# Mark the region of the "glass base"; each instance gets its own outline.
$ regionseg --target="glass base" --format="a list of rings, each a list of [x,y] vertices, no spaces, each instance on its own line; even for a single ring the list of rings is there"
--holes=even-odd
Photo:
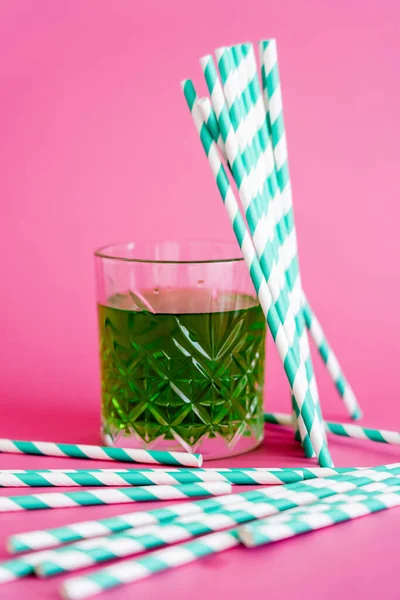
[[[206,438],[200,441],[191,452],[202,454],[204,461],[226,458],[236,456],[250,451],[258,447],[263,441],[263,433],[257,438],[252,434],[247,436],[242,434],[235,442],[233,446],[221,437]],[[104,426],[101,429],[101,436],[105,445],[123,448],[149,450],[176,452],[183,452],[187,451],[177,440],[171,440],[159,439],[147,445],[142,439],[133,435],[127,436],[120,432],[119,435],[112,436],[104,431]]]

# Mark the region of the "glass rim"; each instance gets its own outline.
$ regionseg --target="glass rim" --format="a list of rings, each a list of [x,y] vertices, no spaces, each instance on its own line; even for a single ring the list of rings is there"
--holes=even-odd
[[[232,246],[237,246],[235,242],[221,241],[192,240],[180,241],[167,240],[161,241],[144,240],[136,242],[127,242],[113,243],[102,246],[94,250],[94,256],[98,258],[132,263],[157,264],[210,264],[243,262],[245,257],[239,256],[226,258],[181,260],[163,259],[153,259],[130,257],[119,255],[112,255],[111,250],[119,247],[127,248],[142,244],[152,246],[171,244],[175,244],[179,246],[199,244],[209,245]],[[240,252],[238,246],[236,251]]]

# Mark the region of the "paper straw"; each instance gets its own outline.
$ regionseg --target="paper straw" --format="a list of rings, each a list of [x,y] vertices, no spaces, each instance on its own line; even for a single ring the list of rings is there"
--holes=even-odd
[[[230,532],[214,533],[189,542],[150,553],[138,559],[123,561],[119,564],[95,572],[90,575],[68,579],[63,585],[60,591],[62,597],[68,600],[81,600],[98,594],[105,590],[146,578],[156,573],[193,562],[203,557],[227,550],[240,544],[236,531]]]
[[[362,412],[352,389],[346,378],[335,354],[316,316],[302,289],[301,301],[305,323],[310,332],[311,336],[317,347],[320,355],[327,369],[328,373],[332,379],[348,412],[352,419],[360,419],[362,416]],[[215,142],[217,142],[221,150],[222,156],[226,158],[226,152],[213,109],[208,98],[202,99],[202,109],[206,116],[206,123],[211,122],[212,126],[209,130]],[[297,250],[297,243],[295,234],[293,214],[291,207],[289,215],[279,221],[278,228],[283,229],[287,232],[287,238],[284,244],[290,243],[289,256],[296,256]],[[301,321],[302,315],[298,314],[295,321]],[[270,187],[273,188],[274,182],[271,177]],[[252,92],[252,85],[250,89]]]
[[[225,482],[243,485],[271,485],[296,482],[303,479],[302,471],[284,471],[276,474],[268,470],[250,471],[238,469],[237,471],[220,472],[216,471],[206,472],[195,472],[171,473],[162,471],[150,473],[99,473],[89,472],[64,474],[60,473],[0,474],[0,487],[57,487],[80,486],[138,486],[186,484],[206,482]]]
[[[367,496],[357,502],[349,499],[332,507],[328,507],[323,504],[308,506],[310,514],[305,513],[288,519],[289,512],[265,519],[266,526],[261,526],[262,521],[255,521],[247,525],[222,533],[213,533],[192,541],[147,554],[140,558],[123,561],[115,565],[94,572],[88,575],[69,579],[63,584],[61,592],[63,597],[69,600],[81,600],[98,594],[105,590],[137,581],[163,571],[192,562],[206,556],[229,549],[238,545],[239,540],[248,545],[257,545],[261,543],[269,543],[352,519],[385,509],[400,505],[400,494],[393,493],[377,495],[373,497]],[[322,512],[310,512],[314,509]],[[266,525],[274,522],[276,525]],[[258,540],[254,540],[257,533]]]
[[[14,441],[6,439],[0,439],[0,453],[17,453],[39,455],[77,458],[142,463],[196,467],[201,467],[202,463],[202,455],[194,454],[179,452],[152,451],[133,449],[126,449],[111,447],[85,445],[63,444],[43,442]]]
[[[357,501],[378,494],[393,492],[400,494],[400,478],[396,489],[387,485],[379,484],[379,489],[368,492],[363,488],[352,490],[346,495],[334,489],[317,490],[317,494],[303,493],[293,494],[293,500],[289,498],[270,498],[266,497],[264,501],[256,502],[245,502],[208,515],[194,515],[177,519],[168,524],[132,530],[106,537],[87,540],[59,549],[48,555],[36,565],[35,572],[42,577],[47,577],[84,568],[107,561],[125,557],[186,540],[206,534],[232,528],[238,525],[283,512],[301,506],[309,505],[317,500],[319,494],[331,494],[327,499],[330,507],[334,503]],[[336,483],[337,489],[341,484]]]
[[[396,445],[400,444],[400,433],[398,432],[382,429],[369,428],[351,424],[339,423],[326,421],[325,425],[327,432],[335,435],[348,437],[355,439],[369,440],[377,442]],[[268,423],[288,426],[292,426],[293,424],[292,416],[288,414],[278,413],[264,413],[264,420]]]
[[[274,218],[274,207],[268,182],[269,170],[271,166],[262,150],[254,117],[255,112],[246,83],[242,86],[239,79],[239,71],[236,67],[233,58],[233,54],[228,48],[222,48],[216,51],[226,105],[230,117],[229,130],[231,137],[233,132],[237,142],[237,152],[240,156],[247,173],[246,188],[240,179],[236,181],[241,193],[240,196],[261,268],[266,279],[283,326],[287,333],[289,339],[299,352],[299,341],[294,333],[295,329],[294,317],[289,307],[290,302],[287,285],[285,280],[284,261],[280,260]],[[273,157],[271,152],[272,164]]]
[[[17,580],[28,576],[34,574],[34,568],[49,555],[49,551],[42,551],[40,552],[31,552],[20,557],[14,558],[0,563],[0,584],[2,584]]]
[[[196,95],[193,85],[190,81],[185,81],[183,87],[185,96],[213,173],[233,227],[234,232],[242,251],[269,326],[294,394],[298,403],[303,443],[307,433],[306,427],[303,421],[305,417],[309,430],[312,423],[312,417],[307,410],[310,400],[307,396],[308,390],[307,382],[298,368],[298,361],[294,355],[280,321],[269,290],[261,271],[259,262],[256,258],[253,245],[249,236],[227,176],[214,142],[203,122],[202,118],[197,109],[196,103]],[[321,455],[320,460],[322,466],[331,466],[330,456]],[[314,439],[318,434],[318,426],[313,431]],[[233,171],[238,167],[232,166]]]
[[[156,509],[145,512],[133,512],[106,519],[80,522],[62,527],[28,532],[17,534],[9,538],[7,545],[9,551],[14,553],[58,547],[64,544],[120,532],[132,528],[137,528],[169,522],[181,517],[196,514],[207,514],[222,510],[229,506],[247,501],[252,502],[265,501],[266,497],[292,497],[293,493],[303,492],[320,494],[315,489],[330,489],[339,482],[343,487],[339,491],[347,491],[363,485],[367,485],[381,481],[388,485],[397,485],[400,472],[400,464],[385,465],[371,469],[361,468],[357,471],[353,470],[348,473],[337,473],[333,470],[334,475],[328,473],[326,468],[327,479],[321,479],[309,480],[286,486],[279,486],[272,489],[263,488],[254,491],[228,495],[212,499],[171,505],[161,509]],[[317,499],[323,496],[313,497]]]
[[[0,487],[57,487],[80,486],[138,486],[187,484],[205,482],[225,482],[240,485],[278,485],[291,483],[312,477],[327,476],[339,471],[333,469],[317,468],[306,469],[300,468],[291,469],[235,468],[227,469],[203,469],[175,471],[160,470],[117,472],[71,471],[67,472],[59,471],[31,471],[11,473],[0,473]]]
[[[308,329],[322,359],[348,412],[348,413],[353,420],[361,419],[363,415],[361,409],[354,393],[344,373],[332,348],[329,344],[318,319],[303,291],[303,296],[302,301],[304,318]]]
[[[362,486],[362,492],[375,493],[383,493],[389,486],[400,487],[400,465],[388,465],[356,473],[353,478],[351,473],[326,479],[319,479],[277,488],[265,489],[196,502],[169,506],[165,508],[141,513],[133,513],[103,520],[80,523],[62,528],[14,536],[15,540],[21,539],[20,550],[40,547],[40,543],[54,546],[77,539],[88,538],[137,527],[139,532],[143,532],[145,525],[167,524],[171,522],[192,516],[197,520],[206,514],[231,512],[254,503],[268,503],[272,510],[284,510],[347,492],[355,491]],[[33,573],[33,567],[49,558],[49,550],[39,553],[29,553],[18,559],[2,562],[0,570],[0,582],[25,576]]]
[[[247,146],[248,140],[240,134],[239,120],[242,110],[240,102],[235,105],[235,111],[228,112],[221,86],[211,57],[205,57],[201,61],[211,99],[232,168],[232,172],[236,182],[249,225],[251,233],[254,234],[256,225],[259,221],[257,207],[259,203],[254,195],[257,190],[257,184],[250,184],[248,179],[252,169],[256,170],[256,155]],[[297,360],[297,371],[305,384],[304,396],[301,404],[297,406],[297,413],[301,412],[307,431],[300,431],[303,444],[307,455],[311,455],[308,440],[309,435],[321,466],[332,466],[332,461],[330,457],[319,413],[314,404],[309,388],[308,381],[303,361],[298,353],[298,339],[290,306],[283,300],[285,288],[280,276],[280,268],[274,269],[269,254],[274,252],[273,237],[269,245],[253,236],[256,251],[260,260],[261,269],[270,290],[277,312]],[[230,64],[225,64],[224,59],[227,55],[222,51],[218,52],[220,72],[225,85],[224,90],[228,97],[231,88],[227,84],[227,75]],[[263,222],[267,228],[262,230],[265,235],[272,236],[273,228],[267,225],[267,215]],[[261,203],[265,207],[264,197],[268,200],[268,186],[264,187]],[[235,97],[231,95],[231,109],[233,109]],[[242,161],[242,156],[245,152],[248,159]],[[231,115],[236,118],[232,123],[230,119]],[[298,423],[301,430],[303,423]],[[240,116],[236,119],[237,112]]]
[[[293,265],[293,269],[298,280],[298,286],[301,290],[300,272],[298,263],[297,242],[295,230],[292,196],[292,190],[290,180],[286,135],[285,130],[276,41],[274,39],[260,42],[260,52],[261,72],[267,120],[270,129],[275,160],[278,183],[281,191],[284,210],[284,216],[283,223],[288,231],[292,231],[295,250]],[[337,360],[325,337],[313,312],[304,295],[303,296],[303,315],[311,335],[345,405],[351,417],[355,419],[362,417],[362,413],[355,396],[341,369]]]
[[[274,156],[267,127],[265,110],[258,78],[257,67],[252,44],[245,44],[226,51],[231,54],[236,68],[238,87],[243,100],[244,112],[244,127],[247,123],[252,130],[253,138],[250,143],[255,144],[259,157],[264,163],[265,167],[263,180],[267,183],[270,194],[270,208],[275,229],[276,251],[278,266],[285,274],[286,281],[290,295],[288,299],[296,317],[295,324],[299,338],[300,352],[304,359],[312,397],[321,422],[322,420],[317,385],[314,373],[309,345],[302,311],[300,279],[298,273],[293,276],[292,264],[296,257],[297,250],[294,227],[292,233],[287,231],[283,217],[283,207],[275,170]],[[254,232],[253,240],[257,238],[259,223]],[[261,246],[266,243],[261,229]],[[266,245],[264,252],[270,253],[270,246]],[[229,86],[230,81],[228,78],[228,90],[235,86]]]
[[[0,512],[10,512],[24,510],[53,509],[55,508],[115,504],[153,501],[171,499],[184,499],[190,497],[212,496],[231,493],[231,485],[224,482],[216,483],[201,483],[171,486],[167,485],[138,487],[130,488],[82,491],[78,491],[63,493],[49,493],[7,497],[0,497]]]
[[[400,492],[393,492],[364,498],[357,501],[339,503],[331,507],[324,503],[317,504],[289,511],[285,514],[279,515],[243,526],[238,529],[240,540],[248,547],[260,546],[331,526],[346,521],[358,518],[376,512],[395,507],[400,505]]]

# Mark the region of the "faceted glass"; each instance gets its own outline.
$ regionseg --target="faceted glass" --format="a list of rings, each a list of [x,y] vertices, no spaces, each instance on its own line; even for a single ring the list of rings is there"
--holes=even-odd
[[[245,264],[235,245],[203,242],[184,243],[131,243],[105,247],[95,252],[102,394],[102,432],[105,443],[125,447],[178,451],[201,452],[206,460],[241,453],[257,446],[263,440],[263,399],[266,323]]]

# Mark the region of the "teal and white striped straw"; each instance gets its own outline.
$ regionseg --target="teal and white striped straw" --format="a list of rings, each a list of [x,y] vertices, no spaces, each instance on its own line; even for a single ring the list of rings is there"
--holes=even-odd
[[[18,453],[35,455],[65,457],[139,463],[143,463],[178,466],[201,467],[202,463],[202,456],[198,454],[192,454],[181,452],[175,452],[153,451],[134,449],[126,449],[120,448],[77,444],[66,444],[62,443],[19,441],[4,439],[0,439],[0,453]]]
[[[54,492],[48,493],[7,497],[0,497],[0,512],[9,512],[25,510],[56,509],[54,508],[85,506],[117,504],[125,503],[154,501],[172,499],[185,499],[191,497],[201,497],[227,494],[231,493],[231,485],[224,482],[217,482],[213,483],[199,483],[193,484],[148,486],[118,489],[105,489],[59,493]]]
[[[276,41],[272,40],[260,41],[260,50],[261,72],[268,126],[270,130],[275,160],[277,178],[282,197],[284,217],[283,222],[287,232],[291,232],[295,249],[292,268],[297,282],[298,289],[302,290],[298,260],[296,233],[295,232],[291,184],[289,171],[287,145],[284,120]],[[324,362],[351,417],[357,419],[363,415],[353,392],[341,369],[334,353],[330,347],[316,318],[303,292],[302,305],[298,305],[297,316],[300,320],[305,320],[306,324]]]
[[[155,574],[166,570],[193,562],[203,557],[227,550],[240,544],[236,530],[210,534],[195,540],[149,553],[142,557],[135,559],[127,560],[107,568],[101,569],[85,576],[69,578],[61,587],[60,594],[66,600],[82,600],[96,595],[104,591],[142,579],[147,578]]]
[[[346,378],[335,354],[320,324],[305,295],[302,289],[301,301],[305,323],[310,332],[311,336],[317,347],[321,357],[351,418],[356,419],[361,419],[362,412],[352,389]],[[213,109],[208,98],[203,98],[201,105],[201,109],[207,125],[211,122],[210,132],[214,140],[218,143],[222,155],[227,161],[226,152]],[[293,214],[292,213],[289,220],[284,218],[277,223],[280,230],[286,230],[288,236],[285,242],[289,247],[288,251],[290,256],[295,256],[297,252],[297,243],[295,238],[295,234]],[[296,325],[300,322],[302,317],[299,314],[296,318]],[[271,177],[270,188],[274,190],[274,182]],[[275,198],[279,199],[277,193]],[[259,132],[259,135],[265,135]],[[252,86],[252,82],[248,85]]]
[[[264,169],[262,175],[262,181],[268,188],[270,196],[269,201],[264,207],[264,214],[269,213],[268,204],[269,202],[275,233],[275,258],[278,270],[285,274],[287,289],[287,301],[297,316],[295,324],[299,338],[299,346],[300,352],[304,359],[312,397],[317,411],[320,413],[318,390],[313,368],[308,340],[301,308],[301,291],[298,279],[292,277],[292,265],[297,249],[293,236],[286,231],[279,186],[276,177],[274,157],[269,134],[267,128],[265,111],[258,79],[257,67],[252,44],[246,44],[227,49],[220,53],[221,58],[230,54],[232,58],[226,85],[227,90],[236,90],[244,108],[243,117],[243,129],[251,131],[250,144],[256,147],[258,160],[264,163]],[[260,225],[260,219],[252,238],[256,240],[258,234],[261,229],[260,239],[261,247],[266,243]],[[267,243],[264,252],[273,255],[270,247]],[[231,95],[233,102],[237,100]]]
[[[253,547],[272,543],[354,519],[373,513],[395,507],[400,506],[400,492],[393,488],[391,492],[374,495],[362,495],[358,498],[332,504],[326,501],[308,506],[290,510],[283,514],[278,515],[239,527],[238,532],[240,540],[248,547]]]
[[[219,512],[227,507],[247,501],[252,502],[265,501],[265,498],[278,497],[293,498],[294,493],[320,494],[322,490],[336,489],[337,484],[341,484],[339,491],[344,492],[362,485],[369,485],[381,481],[388,485],[397,485],[397,475],[400,475],[400,464],[393,464],[370,469],[364,468],[344,470],[338,469],[324,469],[325,479],[321,479],[321,471],[317,473],[318,479],[308,480],[294,484],[261,489],[204,500],[171,505],[161,509],[156,509],[144,512],[133,512],[106,519],[80,522],[62,527],[28,532],[17,534],[9,538],[7,545],[10,552],[16,553],[57,547],[64,544],[123,531],[132,528],[136,528],[170,522],[180,517],[198,514],[208,514],[214,512]],[[315,476],[314,470],[307,469],[309,477]],[[317,499],[323,496],[313,496]]]
[[[63,597],[69,600],[80,600],[97,595],[103,591],[140,580],[169,569],[184,565],[204,557],[235,547],[241,542],[247,545],[258,545],[258,543],[269,543],[352,519],[400,505],[400,493],[391,492],[374,496],[366,495],[360,496],[358,501],[349,497],[332,507],[323,503],[300,509],[302,513],[295,516],[295,510],[274,516],[259,522],[255,521],[247,525],[221,533],[213,533],[192,541],[183,543],[150,553],[140,558],[127,560],[84,576],[69,579],[63,584],[61,592]],[[254,543],[256,532],[258,536],[258,542]],[[289,517],[290,512],[293,516]]]
[[[0,487],[44,487],[109,486],[135,486],[168,485],[216,482],[225,482],[237,485],[279,485],[297,482],[306,479],[320,477],[327,477],[337,473],[350,471],[355,468],[304,468],[300,467],[290,468],[243,468],[198,469],[194,470],[184,469],[115,470],[52,470],[34,470],[0,471]]]
[[[318,427],[318,423],[313,428],[313,405],[310,411],[309,405],[312,401],[309,394],[306,375],[298,369],[299,362],[288,342],[286,334],[283,329],[269,290],[257,259],[252,242],[242,218],[240,211],[215,144],[199,112],[196,102],[197,97],[192,82],[187,81],[183,83],[184,94],[193,117],[197,129],[227,211],[247,265],[270,329],[298,405],[298,414],[303,442],[308,434],[307,429],[312,431],[315,443],[318,449],[324,439]],[[331,466],[331,459],[325,445],[319,458],[321,466]],[[233,161],[232,171],[240,169],[240,162],[237,167]]]
[[[213,532],[231,528],[237,525],[274,515],[295,508],[312,504],[325,497],[330,506],[334,503],[349,502],[363,498],[372,497],[377,494],[393,492],[400,493],[400,478],[398,478],[396,488],[381,482],[363,487],[356,487],[351,483],[347,483],[347,494],[342,493],[346,486],[338,482],[332,482],[330,488],[315,489],[311,492],[293,492],[285,497],[271,497],[267,495],[260,502],[248,501],[222,509],[216,513],[205,515],[193,515],[176,519],[172,523],[146,527],[136,530],[131,529],[114,535],[84,541],[55,550],[36,565],[35,572],[43,577],[74,571],[107,561],[129,556],[149,550]]]
[[[383,443],[396,445],[400,444],[400,433],[398,432],[382,429],[378,429],[349,424],[326,421],[325,426],[327,432],[335,435],[364,440],[369,440]],[[285,426],[293,426],[293,420],[292,415],[280,413],[265,413],[264,418],[265,422]]]
[[[0,487],[58,487],[81,486],[142,486],[188,484],[206,482],[225,482],[240,485],[275,485],[300,481],[304,478],[303,469],[276,470],[272,469],[238,469],[202,470],[183,470],[179,472],[156,470],[152,471],[110,472],[81,471],[65,473],[61,471],[45,472],[38,472],[0,473]]]
[[[267,152],[263,154],[257,130],[251,126],[251,120],[246,120],[246,111],[252,104],[247,88],[242,93],[234,62],[228,50],[224,48],[217,51],[218,60],[228,112],[226,119],[221,122],[222,128],[227,123],[226,131],[221,131],[223,139],[233,131],[237,138],[238,148],[247,177],[240,180],[234,175],[238,188],[262,271],[266,279],[284,329],[294,350],[299,356],[301,369],[303,366],[300,358],[301,350],[300,341],[296,335],[295,324],[289,300],[288,289],[285,280],[283,265],[279,260],[278,246],[275,233],[275,223],[268,177],[269,173],[265,168],[271,169],[271,159],[268,166]],[[315,408],[316,420],[321,421],[315,378],[309,376],[310,386],[310,393]],[[313,456],[313,451],[306,437],[304,445],[306,456]],[[211,57],[202,60],[209,66],[209,70],[214,69]],[[213,80],[214,90],[220,88],[216,72]],[[243,185],[249,181],[249,190]],[[212,102],[218,102],[212,95]],[[272,149],[270,154],[273,164]],[[205,75],[207,81],[207,69]],[[211,86],[208,85],[211,94]]]

